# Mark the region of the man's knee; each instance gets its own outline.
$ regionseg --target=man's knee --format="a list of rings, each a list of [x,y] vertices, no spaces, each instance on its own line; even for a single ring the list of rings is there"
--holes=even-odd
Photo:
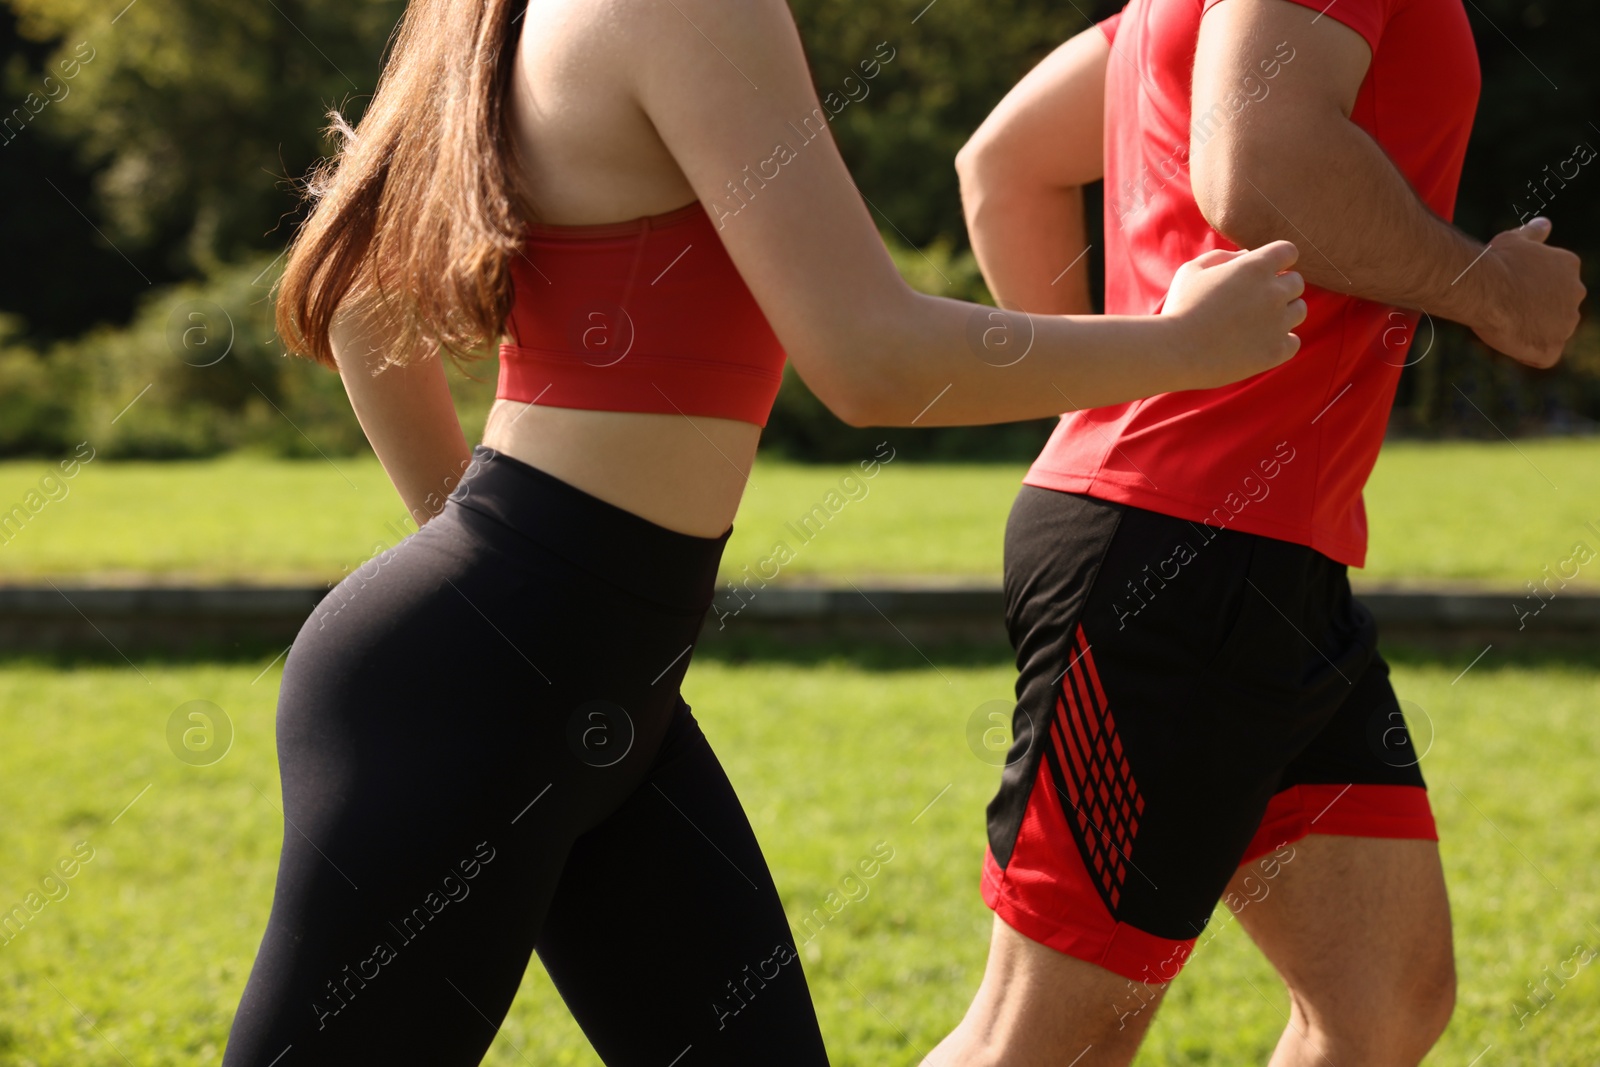
[[[1457,980],[1452,947],[1448,932],[1442,929],[1430,948],[1413,953],[1391,986],[1390,1031],[1403,1038],[1408,1035],[1415,1039],[1411,1044],[1418,1060],[1437,1041],[1448,1025],[1456,1004]]]
[[[1308,1020],[1318,1042],[1372,1067],[1415,1067],[1439,1039],[1450,1022],[1456,1003],[1456,975],[1452,956],[1448,952],[1415,960],[1390,981],[1364,983],[1363,995],[1351,996],[1345,990],[1319,1003],[1296,994],[1302,1017]]]
[[[1429,967],[1421,968],[1421,973],[1415,976],[1411,991],[1405,998],[1405,1009],[1417,1034],[1425,1043],[1417,1054],[1419,1058],[1436,1042],[1448,1026],[1456,1004],[1457,982],[1453,958],[1447,953],[1441,960]]]

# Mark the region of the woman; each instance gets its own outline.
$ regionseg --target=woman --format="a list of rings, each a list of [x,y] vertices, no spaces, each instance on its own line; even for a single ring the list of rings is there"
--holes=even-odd
[[[678,692],[786,353],[820,398],[852,424],[965,424],[1024,419],[1166,391],[1219,385],[1269,368],[1292,356],[1303,308],[1291,244],[1217,255],[1180,270],[1160,317],[1030,319],[913,293],[900,280],[829,137],[783,0],[531,0],[415,0],[367,116],[317,186],[321,201],[296,241],[282,285],[278,324],[290,348],[338,367],[369,440],[422,529],[334,592],[301,633],[285,666],[278,723],[286,831],[272,914],[228,1044],[227,1067],[371,1062],[476,1064],[492,1040],[534,949],[607,1064],[824,1064],[827,1060],[778,895],[738,802]],[[483,445],[471,453],[454,416],[436,350],[464,353],[505,335],[500,386]]]

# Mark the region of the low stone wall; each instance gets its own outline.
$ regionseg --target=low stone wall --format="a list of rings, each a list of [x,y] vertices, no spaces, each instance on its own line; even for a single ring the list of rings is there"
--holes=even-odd
[[[93,588],[56,584],[0,587],[0,652],[66,653],[113,650],[127,656],[151,653],[191,653],[289,644],[328,589],[313,587]],[[709,614],[702,638],[707,645],[733,639],[768,636],[788,641],[847,640],[922,643],[1004,643],[1003,598],[998,587],[949,585],[893,586],[846,584],[823,586],[768,586],[745,600],[725,598]],[[1492,641],[1531,635],[1540,638],[1594,638],[1600,650],[1600,595],[1560,593],[1541,606],[1521,592],[1368,589],[1359,594],[1376,616],[1385,641],[1455,639]]]

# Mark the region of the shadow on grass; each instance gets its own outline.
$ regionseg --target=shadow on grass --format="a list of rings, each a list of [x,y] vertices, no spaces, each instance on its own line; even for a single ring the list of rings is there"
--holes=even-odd
[[[1566,635],[1553,637],[1507,637],[1423,642],[1415,640],[1380,644],[1381,653],[1392,665],[1415,666],[1452,666],[1464,671],[1470,666],[1473,672],[1513,668],[1522,669],[1562,668],[1580,670],[1600,671],[1600,641],[1591,635]]]
[[[756,633],[701,642],[695,652],[696,660],[734,665],[843,666],[867,672],[896,673],[941,667],[1006,668],[1013,663],[1013,650],[999,642],[917,640],[915,644],[897,635],[885,640],[833,639],[790,640]],[[1600,642],[1590,636],[1541,636],[1393,641],[1379,646],[1388,662],[1398,666],[1437,666],[1477,672],[1514,668],[1557,668],[1600,671]],[[182,650],[131,651],[128,659],[111,648],[49,652],[0,650],[0,670],[30,667],[63,670],[92,667],[176,667],[221,664],[279,668],[286,646],[263,643],[234,642],[196,645]]]
[[[901,638],[879,641],[830,641],[786,642],[755,635],[702,644],[695,651],[696,660],[735,664],[771,662],[799,666],[842,664],[864,671],[893,672],[940,667],[982,667],[1011,666],[1014,662],[1013,650],[1005,643],[944,642],[919,641],[914,645]],[[1386,660],[1396,666],[1430,666],[1474,670],[1561,668],[1600,672],[1600,642],[1591,637],[1546,638],[1536,641],[1527,638],[1494,640],[1457,639],[1384,642],[1379,646]]]

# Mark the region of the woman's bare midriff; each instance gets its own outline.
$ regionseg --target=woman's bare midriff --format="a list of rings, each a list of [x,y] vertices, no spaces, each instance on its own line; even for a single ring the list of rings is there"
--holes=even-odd
[[[482,440],[486,446],[543,471],[591,495],[671,530],[702,537],[720,537],[731,525],[747,481],[761,431],[756,425],[724,419],[680,415],[579,410],[496,400]]]

